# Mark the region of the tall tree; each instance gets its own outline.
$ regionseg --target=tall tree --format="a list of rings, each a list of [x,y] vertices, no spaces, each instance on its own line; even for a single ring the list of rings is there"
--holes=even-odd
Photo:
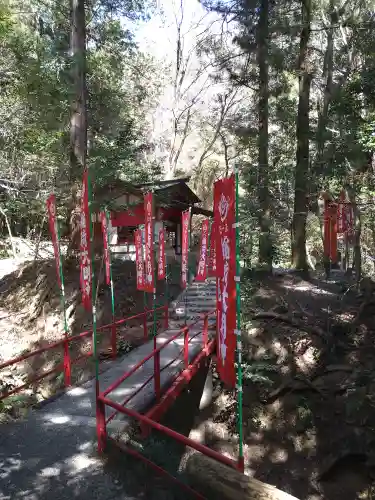
[[[292,264],[295,269],[307,272],[308,268],[306,254],[306,223],[308,206],[307,202],[308,190],[309,158],[309,141],[310,123],[309,119],[310,97],[310,92],[312,77],[311,70],[309,66],[309,56],[308,49],[311,31],[312,4],[312,0],[301,0],[301,9],[302,27],[300,37],[298,64],[298,72],[299,90],[296,133],[297,139],[296,164],[295,171],[295,189],[294,208],[292,232]]]
[[[268,153],[269,142],[268,133],[269,109],[269,76],[268,57],[269,17],[269,0],[261,0],[259,8],[259,18],[257,30],[257,59],[259,70],[258,82],[259,80],[258,111],[258,191],[259,211],[259,227],[260,231],[259,242],[259,263],[261,267],[265,266],[270,271],[272,267],[272,246],[270,230],[270,213],[269,176]]]
[[[71,38],[72,72],[74,93],[72,103],[71,125],[70,135],[71,139],[70,170],[70,180],[74,182],[83,173],[83,169],[86,167],[87,147],[87,100],[86,77],[86,25],[85,0],[72,0],[71,19]]]

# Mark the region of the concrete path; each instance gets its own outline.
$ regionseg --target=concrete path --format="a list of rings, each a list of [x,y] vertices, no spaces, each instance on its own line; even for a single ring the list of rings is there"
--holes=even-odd
[[[165,496],[145,496],[141,493],[136,496],[129,496],[130,486],[136,482],[142,486],[142,480],[131,469],[109,470],[96,455],[95,414],[95,381],[91,380],[82,386],[73,388],[54,401],[47,404],[39,410],[31,412],[25,420],[0,426],[0,500],[58,500],[62,499],[101,500],[130,500],[136,498],[176,498],[165,492]],[[123,358],[111,363],[109,369],[100,376],[101,391],[106,388],[153,350],[153,340],[130,352]],[[153,373],[153,361],[151,358],[144,366],[108,396],[115,401],[121,403]],[[127,406],[142,412],[152,401],[154,394],[154,387],[152,379],[145,387]],[[165,347],[161,353],[161,369],[178,355],[183,346],[183,335]],[[201,350],[203,322],[199,321],[190,332],[190,336],[198,334],[191,342],[189,357],[191,361]],[[182,354],[178,359],[162,372],[161,384],[167,386],[174,375],[182,369]],[[108,431],[113,432],[123,428],[126,423],[121,416],[113,420]],[[176,333],[177,329],[171,329],[158,336],[158,346]]]

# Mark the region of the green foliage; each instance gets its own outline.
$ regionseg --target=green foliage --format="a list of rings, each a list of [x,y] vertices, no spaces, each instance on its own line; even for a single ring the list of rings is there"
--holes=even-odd
[[[61,202],[68,201],[71,187],[67,180],[69,173],[69,135],[71,107],[74,91],[71,71],[69,1],[42,5],[38,0],[17,1],[1,1],[0,11],[0,119],[3,124],[0,133],[0,178],[4,182],[0,192],[0,201],[7,210],[14,230],[25,216],[30,227],[38,224],[45,211],[45,199],[53,189]],[[160,165],[149,160],[153,146],[149,139],[149,127],[146,117],[157,101],[158,88],[157,69],[152,58],[141,53],[134,42],[132,22],[137,19],[144,19],[149,15],[152,2],[133,0],[122,2],[107,0],[94,0],[86,4],[87,26],[87,63],[89,166],[94,173],[95,182],[101,184],[114,177],[137,181],[149,180],[160,172]],[[120,14],[130,19],[125,26],[120,21]]]
[[[277,372],[277,367],[265,361],[250,361],[242,364],[243,374],[244,379],[252,382],[256,384],[259,384],[267,386],[272,386],[274,382],[270,379],[269,374]]]

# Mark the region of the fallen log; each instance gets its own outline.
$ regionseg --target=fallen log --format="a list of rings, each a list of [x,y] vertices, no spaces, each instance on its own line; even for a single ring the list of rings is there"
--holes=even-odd
[[[187,458],[185,471],[192,486],[200,493],[204,495],[209,499],[232,500],[299,500],[293,496],[276,488],[276,487],[247,476],[238,471],[220,463],[200,453],[193,453]]]

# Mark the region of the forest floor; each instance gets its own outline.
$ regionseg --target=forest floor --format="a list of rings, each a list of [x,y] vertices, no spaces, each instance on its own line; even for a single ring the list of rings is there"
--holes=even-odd
[[[355,500],[375,498],[375,299],[375,287],[371,281],[363,279],[361,294],[343,275],[337,274],[327,281],[320,275],[307,281],[291,274],[261,278],[249,276],[244,280],[242,289],[244,370],[244,445],[246,473],[290,493],[302,500]],[[41,261],[36,265],[25,264],[0,280],[0,307],[3,311],[0,320],[0,336],[2,344],[14,355],[61,338],[61,315],[53,261]],[[212,403],[202,411],[198,410],[202,387],[189,387],[166,416],[166,424],[230,456],[236,456],[238,445],[236,429],[236,402],[231,392],[224,390],[214,370],[214,389]],[[143,297],[135,292],[134,265],[118,262],[116,268],[117,318],[143,309]],[[140,478],[150,471],[123,456],[127,469],[132,470],[134,498],[190,498],[182,493],[173,493],[164,481],[154,478],[147,488]],[[91,326],[91,317],[80,307],[78,270],[67,268],[67,292],[70,330],[77,333]],[[44,366],[28,365],[17,382],[14,372],[7,375],[14,379],[2,379],[2,385],[20,383],[38,371],[58,362],[61,358],[42,359]],[[111,321],[109,292],[103,285],[98,295],[99,322],[103,324]],[[173,443],[158,441],[159,457],[173,457]],[[177,449],[176,467],[185,450]],[[128,492],[129,480],[128,474],[124,486]],[[87,347],[77,346],[77,354]],[[20,416],[11,412],[11,419]],[[48,393],[57,388],[52,385]]]
[[[275,486],[301,499],[316,500],[347,500],[375,498],[375,299],[371,282],[364,280],[367,290],[359,294],[341,275],[328,281],[320,277],[305,281],[293,275],[284,275],[258,280],[246,280],[243,292],[243,303],[245,322],[243,329],[244,371],[243,405],[245,466],[248,474]],[[236,436],[236,403],[231,393],[225,391],[215,375],[214,399],[211,405],[197,417],[191,436],[197,436],[209,446],[235,456],[238,448]]]

